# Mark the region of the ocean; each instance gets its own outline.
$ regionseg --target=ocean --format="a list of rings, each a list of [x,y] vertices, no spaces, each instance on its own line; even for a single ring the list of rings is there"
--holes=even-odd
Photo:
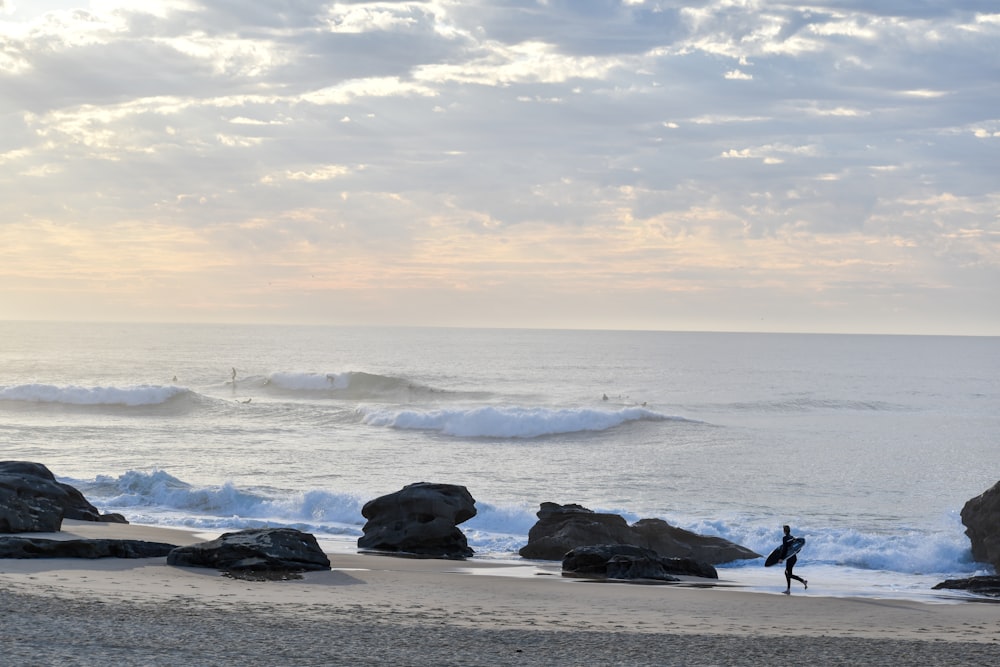
[[[190,528],[209,534],[250,527],[289,526],[306,530],[334,549],[352,549],[363,530],[362,504],[418,480],[465,485],[477,501],[478,515],[461,526],[478,558],[516,562],[541,502],[575,503],[635,520],[654,517],[696,532],[724,537],[766,555],[780,542],[783,523],[808,541],[795,571],[810,580],[808,595],[851,595],[947,602],[963,597],[929,590],[939,580],[992,572],[974,561],[959,515],[962,505],[1000,480],[1000,337],[963,337],[729,333],[0,322],[0,459],[40,461],[105,512],[121,512],[133,523]],[[779,593],[785,584],[781,568],[764,568],[761,559],[721,566],[722,580],[751,590]]]

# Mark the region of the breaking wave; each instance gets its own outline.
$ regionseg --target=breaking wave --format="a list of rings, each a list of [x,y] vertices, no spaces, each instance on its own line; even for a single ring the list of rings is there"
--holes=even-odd
[[[266,391],[278,394],[289,395],[299,394],[344,399],[405,399],[411,396],[440,393],[444,392],[412,381],[405,378],[353,371],[338,373],[292,372],[275,372],[264,378],[261,387]]]
[[[45,384],[24,384],[13,386],[0,386],[0,401],[7,402],[77,406],[124,406],[129,407],[161,405],[179,397],[192,395],[191,391],[183,387],[171,385],[139,385],[119,387],[111,386],[99,386],[89,387],[68,385],[64,386]]]
[[[640,407],[632,407],[615,410],[601,410],[586,408],[565,409],[485,406],[463,409],[421,410],[362,406],[357,411],[363,423],[374,426],[404,429],[435,431],[445,435],[465,437],[528,438],[592,431],[604,431],[630,422],[645,421],[692,421],[679,417],[673,417]]]

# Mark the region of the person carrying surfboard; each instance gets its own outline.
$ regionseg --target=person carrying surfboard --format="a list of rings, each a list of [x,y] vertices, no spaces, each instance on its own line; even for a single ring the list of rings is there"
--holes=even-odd
[[[785,569],[786,587],[785,594],[790,594],[791,580],[794,579],[802,583],[805,589],[809,588],[807,580],[792,573],[797,560],[797,550],[786,559],[785,557],[791,549],[796,539],[791,533],[788,525],[783,526],[784,535],[782,539],[781,554],[780,560],[785,560]]]

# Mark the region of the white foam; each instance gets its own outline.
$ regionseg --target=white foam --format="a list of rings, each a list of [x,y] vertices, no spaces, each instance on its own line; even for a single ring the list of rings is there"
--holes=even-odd
[[[118,477],[100,476],[91,482],[83,480],[67,480],[85,494],[89,500],[104,511],[125,513],[135,522],[193,527],[208,530],[234,530],[265,525],[284,525],[322,534],[360,533],[360,527],[363,523],[360,510],[363,501],[355,495],[334,493],[324,490],[278,493],[239,488],[230,482],[218,486],[194,487],[161,470],[146,472],[132,470]]]

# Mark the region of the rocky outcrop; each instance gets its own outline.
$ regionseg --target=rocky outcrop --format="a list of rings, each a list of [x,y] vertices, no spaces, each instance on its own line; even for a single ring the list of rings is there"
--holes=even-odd
[[[167,555],[176,545],[138,540],[87,539],[55,540],[27,537],[2,536],[0,540],[0,558],[19,559],[42,558],[81,558],[88,559],[111,558],[122,558],[129,559],[162,557]]]
[[[98,509],[88,502],[81,492],[71,486],[57,481],[49,469],[38,463],[19,461],[2,461],[0,465],[0,533],[35,532],[55,532],[60,530],[63,519],[72,519],[90,521],[107,521],[127,523],[121,515],[101,515]]]
[[[367,520],[357,544],[360,549],[439,558],[460,559],[471,557],[474,552],[468,545],[467,538],[457,526],[476,515],[475,501],[465,486],[421,482],[408,485],[399,491],[375,499],[363,505],[362,514]]]
[[[314,535],[289,528],[262,528],[226,533],[214,540],[176,548],[167,554],[167,564],[173,566],[214,568],[225,571],[281,571],[298,572],[330,569],[330,561],[320,548]]]
[[[1000,572],[1000,481],[995,485],[977,497],[966,502],[961,512],[961,519],[966,528],[966,534],[970,539],[973,558],[978,562],[991,564],[997,572]]]
[[[978,576],[961,579],[947,580],[938,584],[933,587],[934,590],[941,590],[945,589],[958,590],[962,590],[981,595],[986,595],[992,597],[1000,597],[1000,576]]]
[[[719,537],[699,535],[673,526],[659,519],[643,519],[630,526],[620,515],[598,513],[576,504],[560,505],[553,503],[543,503],[537,515],[539,519],[529,532],[529,542],[518,552],[522,557],[543,560],[561,560],[571,550],[579,547],[611,544],[636,546],[651,550],[661,557],[672,558],[683,558],[714,565],[740,560],[759,558],[760,554]]]
[[[665,558],[650,549],[621,544],[586,546],[572,549],[562,558],[562,570],[564,575],[605,577],[609,579],[649,579],[663,581],[678,581],[677,575],[718,579],[718,574],[713,566],[685,558]]]

